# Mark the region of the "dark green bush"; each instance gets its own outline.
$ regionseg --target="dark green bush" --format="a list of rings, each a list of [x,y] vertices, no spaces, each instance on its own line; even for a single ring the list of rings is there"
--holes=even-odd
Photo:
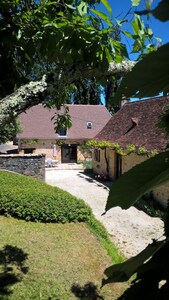
[[[21,175],[5,171],[0,171],[0,213],[7,216],[9,215],[20,219],[24,219],[29,221],[44,222],[59,222],[63,223],[68,222],[77,222],[87,221],[91,214],[91,210],[83,201],[60,189],[56,187],[51,186],[34,178]]]
[[[166,209],[160,205],[160,203],[154,200],[154,198],[152,192],[150,192],[144,195],[138,200],[137,201],[134,206],[138,209],[143,211],[147,214],[152,217],[158,217],[162,219],[164,219],[166,214]]]

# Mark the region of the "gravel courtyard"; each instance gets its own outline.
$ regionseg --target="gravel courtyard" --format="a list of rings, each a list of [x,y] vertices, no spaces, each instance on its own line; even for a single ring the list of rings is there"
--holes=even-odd
[[[111,208],[106,214],[102,216],[105,206],[109,190],[105,185],[101,184],[87,176],[83,174],[83,172],[79,170],[66,170],[46,169],[46,182],[51,185],[56,186],[84,200],[92,209],[93,213],[98,220],[101,221],[109,233],[111,238],[115,244],[118,248],[124,254],[126,258],[130,258],[132,256],[137,254],[147,246],[155,238],[157,239],[163,237],[163,222],[158,218],[153,218],[149,216],[143,212],[138,210],[134,207],[131,207],[127,210],[123,210],[119,207]]]

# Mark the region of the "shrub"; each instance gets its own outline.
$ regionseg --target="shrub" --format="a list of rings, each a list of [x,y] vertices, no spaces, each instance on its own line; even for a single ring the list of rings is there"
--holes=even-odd
[[[7,216],[11,216],[30,221],[41,222],[59,222],[63,223],[68,222],[80,222],[87,221],[91,213],[91,209],[85,204],[83,200],[79,199],[64,191],[56,187],[51,186],[34,178],[21,175],[9,172],[4,171],[0,171],[0,184],[1,188],[0,193],[0,214],[3,214]]]
[[[149,192],[144,195],[138,200],[137,201],[134,206],[138,209],[143,211],[147,214],[152,217],[158,217],[162,219],[164,219],[166,214],[166,209],[161,206],[159,202],[155,201],[153,196],[152,192]]]

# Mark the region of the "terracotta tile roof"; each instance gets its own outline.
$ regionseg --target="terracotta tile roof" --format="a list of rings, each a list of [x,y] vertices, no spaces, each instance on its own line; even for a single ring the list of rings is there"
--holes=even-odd
[[[101,131],[95,138],[99,140],[104,140],[109,141],[113,143],[117,143],[123,147],[125,147],[130,144],[133,144],[137,147],[145,147],[147,150],[152,151],[154,150],[161,151],[165,150],[169,144],[169,137],[164,130],[158,128],[158,124],[159,118],[161,114],[169,104],[169,96],[164,96],[162,97],[152,98],[150,99],[127,103],[115,114]]]
[[[69,113],[72,119],[72,127],[67,130],[67,139],[92,139],[95,135],[99,133],[100,131],[110,119],[111,116],[107,109],[103,106],[95,105],[67,105],[69,108]],[[31,108],[24,113],[20,114],[20,118],[22,129],[22,133],[18,134],[16,138],[23,139],[58,139],[58,134],[54,130],[54,120],[50,121],[57,111],[56,109],[50,109],[45,108],[41,105],[38,105]],[[87,122],[92,122],[92,129],[87,129]]]

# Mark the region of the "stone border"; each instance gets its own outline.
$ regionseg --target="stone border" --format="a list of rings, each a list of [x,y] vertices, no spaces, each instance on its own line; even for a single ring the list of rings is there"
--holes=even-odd
[[[17,154],[7,154],[3,155],[0,155],[0,169],[3,169],[11,171],[25,175],[30,176],[32,176],[40,180],[45,180],[45,155],[43,154],[36,155],[28,154],[23,155]]]

